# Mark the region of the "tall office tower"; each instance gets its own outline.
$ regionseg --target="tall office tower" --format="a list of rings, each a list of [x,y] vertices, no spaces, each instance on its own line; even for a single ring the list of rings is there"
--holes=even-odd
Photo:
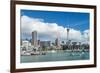
[[[60,47],[60,42],[58,38],[55,40],[55,44],[59,50]]]
[[[32,46],[33,44],[36,48],[38,45],[37,35],[37,31],[33,31],[32,34]]]
[[[55,41],[55,44],[58,50],[59,49],[61,48],[60,41],[60,32],[58,31],[57,33],[57,37]]]
[[[38,46],[40,46],[40,40],[38,40]]]

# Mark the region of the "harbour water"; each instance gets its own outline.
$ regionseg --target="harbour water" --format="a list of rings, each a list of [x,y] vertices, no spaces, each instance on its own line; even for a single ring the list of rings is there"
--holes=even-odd
[[[66,61],[79,60],[88,60],[89,58],[89,52],[87,51],[88,52],[84,51],[86,52],[81,52],[73,51],[75,52],[69,51],[59,51],[57,52],[49,52],[44,55],[28,55],[24,56],[26,55],[21,55],[21,63],[25,63],[38,62],[44,62],[57,61]]]

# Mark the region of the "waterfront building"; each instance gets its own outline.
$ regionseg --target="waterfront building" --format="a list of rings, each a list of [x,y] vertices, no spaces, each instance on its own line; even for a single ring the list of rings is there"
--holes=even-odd
[[[28,47],[31,47],[31,43],[29,41],[25,40],[23,40],[22,42],[22,46],[21,44],[22,49],[20,50],[26,50],[27,51],[32,49]]]
[[[59,39],[57,38],[55,41],[55,43],[56,49],[60,49],[61,47]]]
[[[58,37],[55,41],[55,44],[58,48],[60,45],[60,43]]]
[[[37,35],[37,31],[33,31],[32,34],[32,46],[33,44],[36,48],[38,45]]]
[[[51,45],[51,41],[40,41],[40,47],[45,48],[52,46]]]
[[[40,46],[40,40],[38,40],[38,46]]]

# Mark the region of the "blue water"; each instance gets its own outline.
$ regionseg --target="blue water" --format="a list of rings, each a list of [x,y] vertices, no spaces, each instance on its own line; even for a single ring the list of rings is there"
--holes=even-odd
[[[74,52],[62,51],[58,51],[60,52],[52,53],[46,53],[46,55],[37,55],[25,56],[21,56],[21,63],[27,63],[30,62],[28,63],[33,62],[43,62],[56,61],[65,61],[78,60],[88,60],[89,58],[89,52]]]

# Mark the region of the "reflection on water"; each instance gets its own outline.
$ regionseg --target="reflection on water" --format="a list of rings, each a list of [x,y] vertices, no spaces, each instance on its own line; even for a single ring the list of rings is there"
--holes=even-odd
[[[44,55],[35,55],[25,56],[21,56],[21,63],[35,62],[43,62],[56,61],[65,61],[78,60],[88,60],[89,58],[89,52],[78,52],[64,51],[59,51],[57,52],[49,52]]]

